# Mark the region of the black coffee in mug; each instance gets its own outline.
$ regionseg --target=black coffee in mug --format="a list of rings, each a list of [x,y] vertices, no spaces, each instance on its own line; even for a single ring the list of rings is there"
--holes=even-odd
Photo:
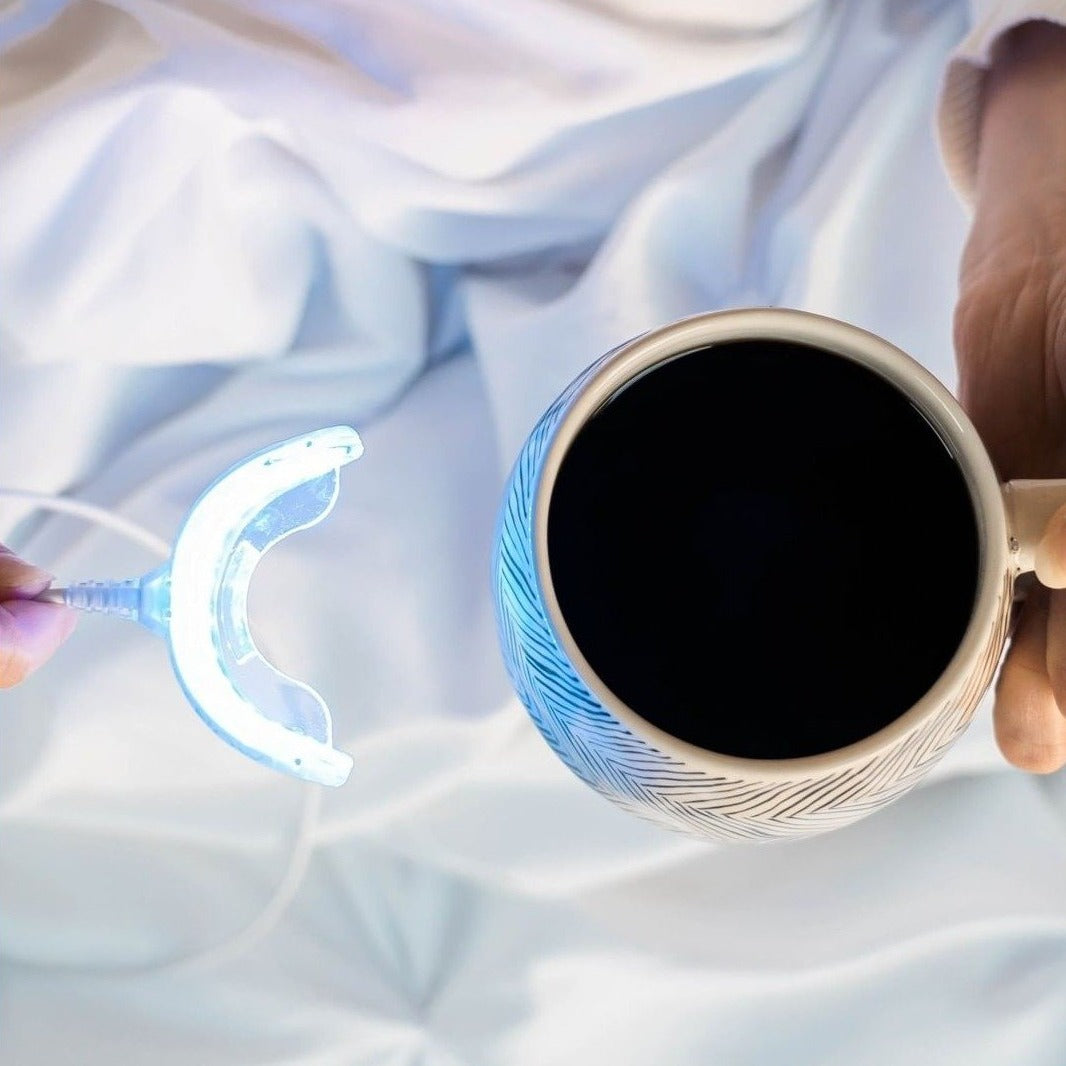
[[[584,657],[606,687],[641,718],[679,739],[720,754],[770,760],[831,752],[880,730],[913,706],[935,683],[958,648],[974,608],[979,573],[977,519],[963,475],[946,443],[910,399],[874,371],[835,353],[791,342],[753,340],[717,344],[661,362],[624,385],[582,426],[562,460],[548,508],[548,557],[551,579],[564,621]]]

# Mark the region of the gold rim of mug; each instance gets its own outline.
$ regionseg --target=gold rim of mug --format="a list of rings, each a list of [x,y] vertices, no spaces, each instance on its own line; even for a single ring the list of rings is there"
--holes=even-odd
[[[539,473],[535,491],[533,518],[537,579],[548,620],[561,647],[585,685],[607,711],[657,749],[711,773],[753,774],[786,779],[844,768],[881,753],[920,726],[957,695],[983,661],[991,631],[997,622],[1004,577],[1009,567],[1008,533],[1000,483],[979,435],[950,391],[917,361],[881,337],[843,321],[800,310],[780,308],[743,308],[692,315],[648,332],[623,345],[576,393],[554,432]],[[547,545],[547,516],[552,488],[563,457],[583,423],[631,378],[659,363],[706,346],[741,339],[776,339],[819,347],[869,367],[906,393],[938,430],[956,455],[969,489],[978,530],[980,573],[973,611],[961,643],[939,679],[920,701],[884,728],[854,743],[827,753],[788,759],[757,759],[720,754],[678,739],[647,721],[607,689],[582,654],[564,621],[553,587]],[[931,593],[935,595],[935,559],[929,559]]]

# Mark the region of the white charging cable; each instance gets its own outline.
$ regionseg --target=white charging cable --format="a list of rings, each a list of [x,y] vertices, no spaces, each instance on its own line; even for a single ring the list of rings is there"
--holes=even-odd
[[[31,505],[37,509],[72,515],[105,527],[148,549],[164,559],[169,558],[171,549],[167,542],[143,527],[108,509],[82,501],[60,496],[5,488],[0,490],[0,500]]]
[[[103,972],[119,975],[166,972],[212,966],[237,957],[269,934],[281,918],[301,887],[314,851],[314,838],[321,810],[321,786],[306,784],[299,822],[285,870],[273,893],[261,910],[246,926],[212,947],[158,964],[123,967],[61,967],[70,970]],[[0,501],[29,504],[35,509],[71,515],[104,527],[148,549],[164,560],[171,556],[171,544],[142,526],[104,507],[61,496],[0,487]],[[33,960],[12,959],[32,964]]]

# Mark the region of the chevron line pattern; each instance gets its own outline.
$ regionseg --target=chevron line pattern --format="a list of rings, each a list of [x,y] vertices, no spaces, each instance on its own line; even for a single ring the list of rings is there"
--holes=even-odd
[[[532,533],[532,510],[540,466],[556,429],[576,392],[612,351],[591,367],[546,411],[530,435],[512,471],[498,518],[492,567],[494,599],[501,651],[515,690],[545,740],[576,776],[624,809],[669,829],[726,841],[758,841],[822,833],[845,826],[889,804],[913,787],[935,766],[967,726],[995,672],[1007,622],[1013,581],[1008,574],[1001,589],[999,625],[990,635],[979,664],[965,688],[923,724],[883,753],[846,769],[787,781],[762,781],[709,774],[655,748],[611,715],[583,685],[555,638],[538,591]]]

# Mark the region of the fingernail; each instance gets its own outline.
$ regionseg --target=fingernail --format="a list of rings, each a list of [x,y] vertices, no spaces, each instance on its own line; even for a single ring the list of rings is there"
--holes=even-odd
[[[11,554],[4,553],[0,555],[0,591],[11,593],[20,593],[30,598],[47,589],[54,579],[52,574]]]

